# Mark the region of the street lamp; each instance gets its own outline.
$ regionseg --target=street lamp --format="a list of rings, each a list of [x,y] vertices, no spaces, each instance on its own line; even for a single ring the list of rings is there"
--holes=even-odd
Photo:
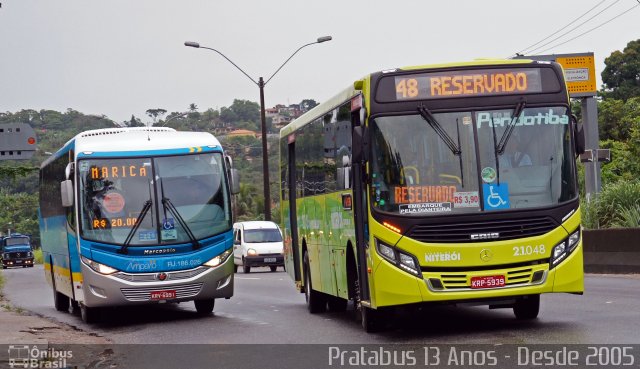
[[[228,61],[247,77],[255,84],[259,87],[260,95],[261,122],[262,140],[263,162],[264,193],[265,209],[265,220],[271,220],[270,205],[269,175],[267,146],[266,127],[265,105],[264,100],[264,88],[269,81],[280,71],[289,60],[303,48],[312,45],[332,40],[331,36],[318,37],[316,41],[301,46],[287,59],[282,64],[265,82],[262,76],[256,81],[230,59],[218,50],[209,47],[201,46],[200,43],[188,41],[183,44],[188,47],[200,48],[210,50],[216,52]]]

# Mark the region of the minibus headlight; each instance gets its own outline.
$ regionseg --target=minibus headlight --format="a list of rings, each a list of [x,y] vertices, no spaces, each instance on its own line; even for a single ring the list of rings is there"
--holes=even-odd
[[[563,241],[557,245],[553,248],[551,261],[551,265],[554,266],[558,264],[561,260],[565,258],[567,254],[566,249],[566,241]]]
[[[384,244],[380,242],[377,243],[378,249],[378,251],[380,255],[392,262],[395,263],[397,262],[396,256],[394,251],[391,247]]]
[[[385,259],[404,271],[414,275],[420,277],[421,274],[418,262],[413,255],[399,250],[387,245],[380,241],[376,239],[376,245],[378,253]]]
[[[108,275],[109,275],[119,271],[118,270],[103,264],[97,262],[87,258],[83,256],[81,256],[82,261],[88,266],[95,271],[101,274]]]
[[[569,252],[572,252],[577,246],[580,239],[580,229],[578,229],[578,230],[569,236],[568,243]]]
[[[258,254],[256,250],[252,248],[249,248],[247,251],[247,255],[252,256],[257,256]]]
[[[203,265],[210,267],[216,267],[224,263],[229,257],[232,253],[231,249],[228,249],[221,254],[204,263]]]

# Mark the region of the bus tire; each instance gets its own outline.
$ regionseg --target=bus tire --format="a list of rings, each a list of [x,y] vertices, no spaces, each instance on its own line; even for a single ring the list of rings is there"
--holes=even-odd
[[[540,295],[530,295],[518,299],[512,308],[517,319],[522,320],[529,320],[536,319],[539,313],[540,301]]]
[[[327,302],[329,311],[336,312],[342,312],[346,311],[347,307],[348,301],[340,297],[330,296]]]
[[[277,270],[277,266],[272,266],[274,265],[270,266],[270,270],[271,272],[275,272]]]
[[[251,269],[251,267],[247,265],[243,265],[243,271],[245,274],[249,274]]]
[[[309,260],[307,252],[305,252],[304,257],[304,276],[305,280],[304,289],[308,309],[311,314],[315,314],[325,312],[327,303],[322,293],[317,291],[313,290],[311,281]]]
[[[214,309],[215,303],[215,299],[209,299],[205,300],[194,300],[194,304],[197,312],[200,315],[208,315],[212,313]]]
[[[92,324],[98,322],[100,318],[100,309],[96,307],[88,307],[80,302],[80,313],[82,321],[86,323],[87,324]]]
[[[238,269],[238,265],[234,264],[234,273],[237,273]]]
[[[57,291],[56,287],[55,278],[52,269],[52,283],[54,298],[54,305],[56,310],[59,311],[63,312],[67,312],[69,309],[70,302],[69,297]]]
[[[381,311],[373,309],[363,306],[361,306],[361,321],[363,329],[368,333],[372,333],[379,332],[382,328],[383,319]]]

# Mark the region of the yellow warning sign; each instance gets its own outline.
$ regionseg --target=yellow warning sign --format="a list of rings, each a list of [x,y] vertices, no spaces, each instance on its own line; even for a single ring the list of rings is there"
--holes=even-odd
[[[597,92],[595,68],[594,55],[589,55],[561,57],[556,57],[556,61],[563,67],[565,74],[565,78],[569,94],[572,97],[577,97],[594,96]]]

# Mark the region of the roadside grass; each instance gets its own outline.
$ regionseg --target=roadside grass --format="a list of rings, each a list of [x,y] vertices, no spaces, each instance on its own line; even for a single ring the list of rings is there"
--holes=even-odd
[[[34,259],[34,263],[37,264],[43,264],[43,256],[42,249],[38,248],[33,251]]]

